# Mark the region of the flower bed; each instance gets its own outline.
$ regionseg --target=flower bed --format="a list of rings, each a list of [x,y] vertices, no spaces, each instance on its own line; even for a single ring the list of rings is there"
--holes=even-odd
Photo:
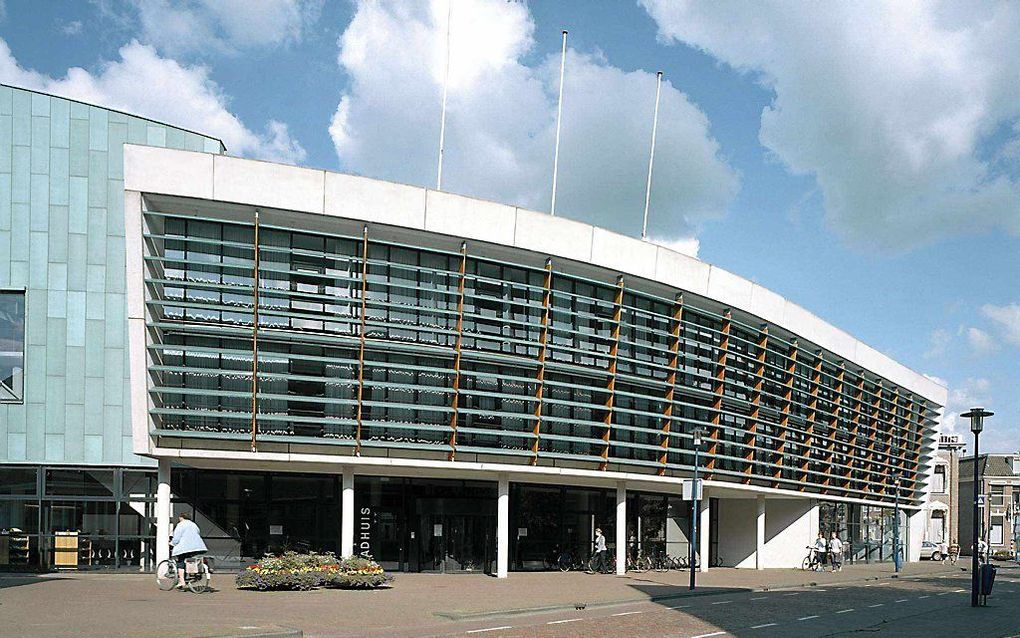
[[[276,590],[309,590],[322,587],[329,588],[377,588],[392,581],[392,577],[386,574],[379,565],[369,558],[358,556],[340,559],[331,553],[320,554],[316,553],[301,554],[286,551],[282,556],[266,556],[237,575],[235,582],[237,589],[253,589],[261,591]]]

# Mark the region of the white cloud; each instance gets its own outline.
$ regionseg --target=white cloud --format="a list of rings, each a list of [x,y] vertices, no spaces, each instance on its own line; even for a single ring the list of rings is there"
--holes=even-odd
[[[995,347],[995,341],[988,333],[978,328],[972,327],[968,327],[965,332],[968,343],[972,349],[977,354],[983,354],[992,351]]]
[[[1016,303],[1003,306],[997,306],[989,304],[984,305],[981,309],[981,314],[991,321],[1002,336],[1003,340],[1010,344],[1020,346],[1020,304]]]
[[[453,4],[449,93],[443,189],[547,211],[549,207],[559,69],[559,54],[527,64],[535,25],[525,3],[463,0]],[[366,175],[434,187],[435,182],[446,37],[447,2],[434,0],[430,3],[362,2],[340,40],[339,63],[351,80],[341,98],[329,129],[343,168]],[[609,64],[601,55],[568,50],[556,213],[635,235],[640,232],[656,75],[642,70],[626,72]],[[663,83],[649,229],[651,234],[668,242],[685,237],[688,253],[696,246],[690,240],[702,221],[724,214],[737,189],[737,176],[721,157],[704,114],[667,81]]]
[[[76,20],[66,23],[62,24],[60,28],[62,33],[66,35],[77,35],[81,33],[84,24],[80,21]]]
[[[183,66],[174,60],[162,57],[152,48],[133,41],[119,49],[120,60],[101,63],[94,73],[78,67],[69,68],[64,78],[55,78],[21,67],[13,56],[6,42],[0,38],[0,81],[18,86],[63,96],[139,115],[199,132],[222,139],[230,152],[234,154],[290,163],[301,162],[305,157],[305,151],[297,141],[291,138],[285,124],[270,119],[263,133],[256,133],[248,128],[228,110],[228,99],[216,83],[209,78],[209,70],[202,66]]]
[[[680,237],[672,239],[660,239],[652,237],[650,241],[661,246],[692,257],[697,258],[700,248],[700,241],[695,237]]]
[[[962,385],[950,389],[943,420],[943,433],[966,433],[970,430],[967,419],[960,418],[960,414],[967,412],[970,408],[989,405],[991,393],[991,382],[985,378],[966,378]]]
[[[259,47],[284,45],[300,41],[305,28],[319,18],[322,0],[189,0],[185,2],[171,2],[167,0],[134,0],[141,40],[171,55],[217,53],[231,55]]]
[[[661,39],[685,42],[748,74],[776,93],[773,102],[762,112],[760,139],[793,173],[814,175],[822,190],[827,221],[855,243],[895,249],[956,233],[1002,230],[1020,234],[1020,182],[994,160],[997,149],[1005,148],[1020,135],[1012,125],[1020,115],[1020,90],[1015,63],[1020,56],[1020,4],[949,1],[915,2],[893,0],[865,3],[748,2],[698,2],[674,0],[640,0],[659,26]]]
[[[922,355],[927,359],[939,358],[945,355],[948,347],[952,340],[952,335],[948,330],[942,329],[935,329],[929,336],[929,349]]]

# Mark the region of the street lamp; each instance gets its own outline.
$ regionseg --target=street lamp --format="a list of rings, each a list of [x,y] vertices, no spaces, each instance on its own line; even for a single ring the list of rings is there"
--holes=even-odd
[[[695,544],[698,543],[698,505],[700,494],[698,487],[699,451],[702,440],[705,430],[701,427],[693,429],[694,466],[692,488],[691,492],[692,500],[691,535],[689,546],[689,556],[690,576],[689,589],[694,591],[696,584],[696,560],[697,554],[695,550]]]
[[[898,473],[893,473],[894,497],[893,545],[893,552],[894,572],[901,572],[901,559],[899,537],[899,503],[900,477]]]
[[[994,415],[980,407],[976,407],[960,416],[970,419],[970,428],[974,436],[973,478],[974,484],[972,514],[973,518],[972,533],[972,578],[971,607],[977,607],[979,603],[979,559],[978,552],[979,500],[980,466],[978,459],[979,449],[979,436],[983,428],[983,419]]]

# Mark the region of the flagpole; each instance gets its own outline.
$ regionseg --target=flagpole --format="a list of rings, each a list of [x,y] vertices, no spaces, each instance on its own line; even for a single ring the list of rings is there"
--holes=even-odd
[[[437,176],[437,183],[436,190],[441,190],[442,184],[442,177],[445,136],[449,70],[450,60],[450,26],[452,11],[452,0],[448,0],[448,8],[446,30],[446,56],[443,87],[441,122]]]
[[[551,216],[555,216],[558,167],[558,160],[560,140],[562,108],[564,77],[567,35],[567,30],[562,30],[562,41],[561,62],[556,127],[552,191],[550,213]]]
[[[650,153],[647,178],[642,231],[642,239],[647,239],[647,229],[650,199],[650,195],[656,138],[662,77],[663,73],[660,70],[657,74],[657,80],[652,132]]]

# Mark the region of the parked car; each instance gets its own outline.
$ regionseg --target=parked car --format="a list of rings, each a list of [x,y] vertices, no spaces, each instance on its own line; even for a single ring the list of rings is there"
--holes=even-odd
[[[920,557],[922,560],[927,559],[938,561],[942,560],[943,555],[939,544],[932,541],[926,540],[922,542],[920,553]]]

